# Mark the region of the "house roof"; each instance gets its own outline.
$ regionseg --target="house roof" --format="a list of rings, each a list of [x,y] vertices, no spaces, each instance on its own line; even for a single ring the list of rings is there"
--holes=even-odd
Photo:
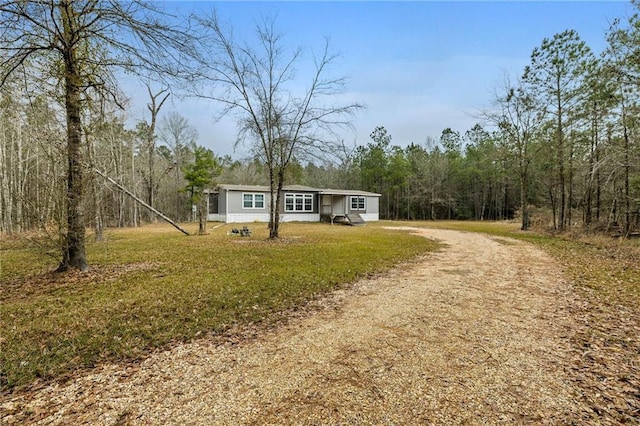
[[[215,189],[221,190],[242,191],[269,192],[269,186],[253,185],[247,185],[225,184],[219,184]]]
[[[352,195],[363,196],[381,196],[381,194],[358,190],[332,189],[322,189],[301,185],[285,185],[283,188],[284,191],[309,192],[318,193],[324,195],[337,195],[348,196]],[[255,185],[220,184],[215,188],[219,190],[240,191],[269,192],[270,190],[269,186]],[[212,191],[204,191],[207,192],[214,192]]]
[[[331,189],[319,189],[318,192],[323,195],[343,195],[348,196],[352,195],[367,196],[376,196],[380,198],[381,194],[364,191],[358,190],[353,190]]]

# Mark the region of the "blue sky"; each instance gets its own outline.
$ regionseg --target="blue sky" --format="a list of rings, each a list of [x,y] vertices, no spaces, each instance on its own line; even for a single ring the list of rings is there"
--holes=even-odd
[[[515,77],[521,75],[533,49],[545,38],[568,29],[575,29],[598,55],[605,47],[605,36],[610,21],[617,17],[623,18],[632,12],[631,3],[620,1],[497,1],[351,2],[167,2],[167,7],[185,10],[217,9],[219,16],[232,27],[238,38],[251,37],[255,21],[266,15],[277,15],[277,29],[281,32],[288,47],[319,48],[326,36],[330,39],[333,50],[342,55],[334,72],[349,78],[345,99],[365,104],[367,108],[359,113],[353,122],[355,130],[341,132],[346,145],[368,144],[371,131],[378,125],[385,126],[393,138],[393,144],[404,146],[412,142],[424,143],[427,137],[438,138],[444,128],[450,127],[462,134],[478,121],[478,112],[489,107],[505,72]],[[200,143],[220,155],[230,154],[237,159],[247,152],[242,146],[234,150],[236,127],[231,117],[214,122],[218,105],[203,102],[174,100],[163,112],[172,109],[185,116],[199,130]],[[131,109],[142,118],[144,114],[144,100]],[[305,78],[303,68],[299,77]]]

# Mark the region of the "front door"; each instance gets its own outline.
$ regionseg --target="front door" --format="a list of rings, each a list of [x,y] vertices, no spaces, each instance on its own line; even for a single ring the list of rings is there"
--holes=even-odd
[[[320,197],[321,201],[320,214],[323,215],[331,215],[332,213],[332,196],[330,195],[321,195]]]

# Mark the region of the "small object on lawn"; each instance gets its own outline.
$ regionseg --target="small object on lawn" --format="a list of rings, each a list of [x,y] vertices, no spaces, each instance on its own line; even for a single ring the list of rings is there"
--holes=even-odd
[[[240,235],[243,237],[248,236],[246,237],[251,236],[251,232],[248,228],[247,226],[244,226],[240,232]]]
[[[240,234],[240,232],[237,228],[233,228],[230,232],[230,234],[232,234],[236,235]]]

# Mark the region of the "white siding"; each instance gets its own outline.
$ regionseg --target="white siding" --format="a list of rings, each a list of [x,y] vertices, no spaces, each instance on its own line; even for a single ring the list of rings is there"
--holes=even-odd
[[[265,223],[269,222],[269,213],[261,213],[255,212],[257,213],[230,213],[226,215],[226,223],[242,223],[261,222],[265,222]]]
[[[243,223],[262,222],[267,223],[269,220],[269,213],[231,213],[227,214],[208,214],[208,221],[217,221],[229,223]],[[280,219],[281,222],[320,222],[320,215],[316,213],[302,214],[298,213],[296,214],[281,214]]]
[[[291,214],[280,214],[280,222],[320,222],[320,215],[317,213],[311,213],[303,214],[299,213]]]
[[[226,214],[208,214],[207,219],[208,221],[225,222],[226,222],[227,216]]]
[[[379,221],[379,214],[377,213],[360,213],[360,215],[365,222]]]

